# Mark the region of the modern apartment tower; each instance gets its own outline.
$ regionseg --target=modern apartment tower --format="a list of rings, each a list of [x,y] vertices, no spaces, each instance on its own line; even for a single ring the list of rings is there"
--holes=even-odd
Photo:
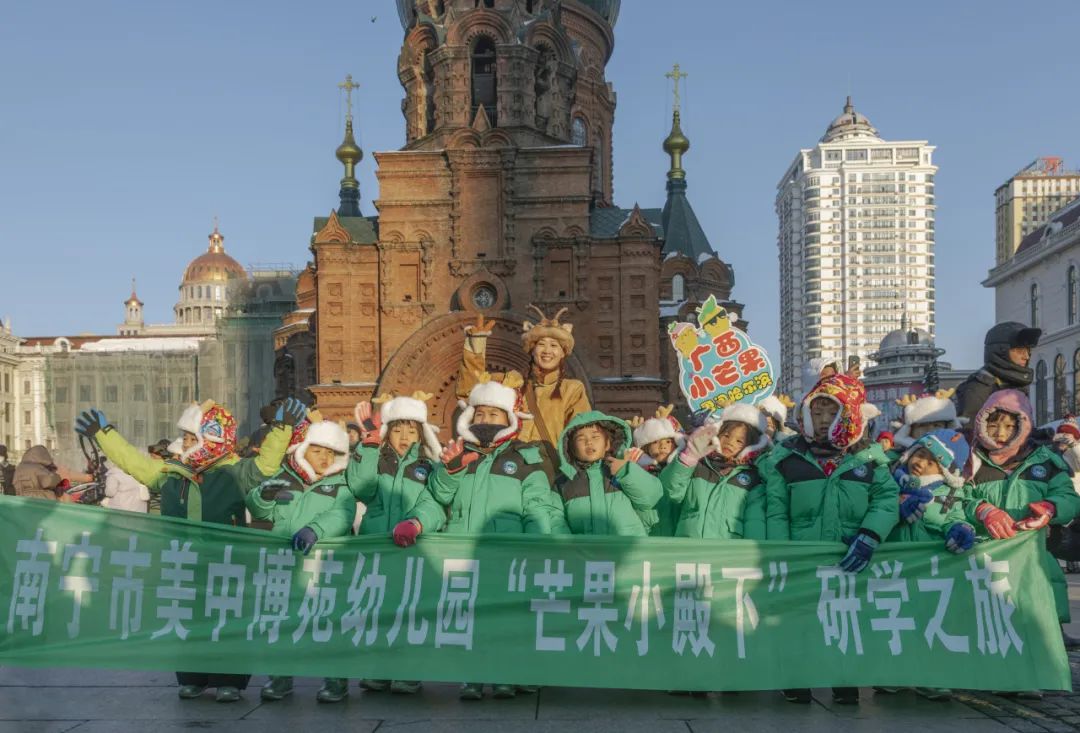
[[[925,330],[932,339],[935,330],[934,240],[935,184],[934,147],[924,140],[884,141],[866,116],[856,111],[849,96],[842,114],[832,121],[816,147],[800,150],[777,186],[778,245],[780,264],[781,390],[797,398],[812,385],[802,383],[802,366],[814,357],[846,364],[851,355],[866,359],[879,348],[883,336],[899,328],[904,315],[911,327]]]

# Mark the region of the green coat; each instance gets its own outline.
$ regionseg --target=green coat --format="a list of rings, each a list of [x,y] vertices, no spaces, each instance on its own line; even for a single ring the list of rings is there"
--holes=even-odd
[[[539,444],[516,441],[508,441],[453,475],[440,465],[430,477],[429,488],[437,502],[451,510],[445,530],[447,534],[569,534],[561,499],[552,489],[544,469]],[[410,511],[407,517],[421,519],[416,511]]]
[[[882,540],[888,537],[898,520],[898,486],[876,453],[865,449],[846,454],[831,475],[827,477],[810,451],[806,440],[800,437],[773,449],[768,460],[760,463],[759,467],[766,482],[767,508],[766,537],[771,540],[824,541],[840,542],[865,530]]]
[[[1045,446],[1040,446],[1023,459],[1016,467],[1008,471],[994,464],[980,448],[975,451],[982,464],[971,479],[970,500],[964,508],[968,519],[982,538],[988,536],[985,527],[976,517],[977,507],[985,501],[1005,511],[1016,521],[1029,516],[1028,504],[1045,500],[1055,505],[1056,513],[1051,524],[1067,524],[1075,518],[1080,508],[1080,499],[1073,487],[1070,470],[1062,458]],[[1043,543],[1042,564],[1053,588],[1059,620],[1068,623],[1070,616],[1067,583],[1058,561],[1045,548]]]
[[[900,518],[897,525],[888,537],[888,542],[907,542],[944,541],[945,536],[954,524],[967,521],[965,513],[966,487],[958,488],[953,497],[953,502],[949,510],[945,511],[944,504],[951,490],[950,486],[940,481],[929,487],[935,499],[928,506],[923,517],[914,523],[909,523]]]
[[[348,488],[344,471],[307,485],[291,467],[285,466],[272,479],[251,490],[246,497],[247,507],[254,520],[266,520],[273,523],[272,534],[290,538],[303,527],[311,527],[319,539],[339,537],[349,534],[356,514],[356,502]],[[280,503],[275,499],[282,490],[292,494],[292,500],[286,503]],[[289,486],[278,486],[275,481],[285,481]]]
[[[676,458],[667,465],[661,474],[661,480],[666,496],[677,511],[674,536],[704,539],[765,539],[766,499],[765,485],[756,467],[748,465],[734,467],[725,475],[718,470],[718,465],[705,458],[695,468],[688,467]]]
[[[633,462],[627,462],[614,477],[602,460],[581,469],[571,459],[569,442],[571,433],[575,428],[592,423],[603,422],[614,428],[623,438],[619,445],[611,447],[615,456],[621,456],[632,444],[632,431],[624,420],[596,411],[589,411],[575,416],[561,435],[558,448],[562,466],[555,484],[564,504],[567,524],[573,534],[628,536],[647,536],[651,527],[658,518],[654,509],[663,492],[659,479]]]
[[[649,528],[649,536],[656,537],[674,537],[681,505],[673,503],[665,490],[652,511],[642,519]],[[645,470],[650,474],[660,479],[664,470],[670,463],[678,460],[678,450],[670,458],[670,462],[662,465],[654,463],[649,465]]]
[[[234,456],[225,457],[198,474],[177,461],[159,461],[132,446],[114,429],[99,431],[95,437],[105,456],[125,472],[161,496],[161,515],[214,523],[245,526],[245,497],[248,492],[278,471],[292,435],[292,428],[278,424],[266,437],[257,456],[241,460]]]
[[[445,509],[436,502],[427,487],[428,480],[438,465],[420,455],[421,443],[417,441],[400,459],[390,446],[374,447],[358,445],[347,470],[348,485],[356,501],[363,501],[367,507],[359,529],[361,535],[389,535],[398,523],[410,516],[419,520],[425,533],[435,533],[446,525]]]

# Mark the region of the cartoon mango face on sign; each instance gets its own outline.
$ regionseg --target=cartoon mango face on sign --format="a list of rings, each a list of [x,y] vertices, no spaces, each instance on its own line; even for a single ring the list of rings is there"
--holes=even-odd
[[[713,339],[730,330],[730,317],[726,309],[718,304],[714,295],[710,295],[697,311],[699,327]]]
[[[677,351],[685,358],[689,359],[693,353],[698,343],[697,333],[693,327],[687,323],[679,322],[669,324],[668,331],[672,342]]]

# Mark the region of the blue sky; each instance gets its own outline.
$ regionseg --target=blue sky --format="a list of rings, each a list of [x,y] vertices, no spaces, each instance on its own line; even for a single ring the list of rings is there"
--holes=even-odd
[[[392,0],[336,2],[64,2],[8,0],[0,33],[0,241],[4,262],[0,309],[20,335],[113,333],[134,275],[150,322],[169,322],[182,270],[205,246],[214,215],[219,216],[228,251],[242,263],[305,263],[312,218],[334,208],[341,170],[332,152],[341,139],[343,103],[335,86],[348,71],[363,85],[356,95],[357,136],[367,154],[361,166],[362,208],[370,215],[377,192],[371,151],[397,149],[404,136],[395,63],[402,34]],[[1060,154],[1072,168],[1080,164],[1080,97],[1075,93],[1078,65],[1072,37],[1080,26],[1080,2],[1027,3],[975,1],[837,4],[826,14],[820,4],[801,2],[718,3],[712,0],[624,1],[608,75],[618,94],[615,134],[616,203],[661,206],[667,160],[660,147],[670,125],[670,84],[662,75],[677,61],[688,74],[682,125],[693,145],[686,159],[690,198],[715,249],[736,268],[735,298],[745,302],[754,338],[775,352],[778,327],[774,187],[798,149],[815,143],[849,92],[886,139],[926,139],[936,146],[938,342],[958,366],[974,367],[981,358],[981,336],[993,320],[993,294],[979,286],[993,260],[993,189],[1039,155]]]

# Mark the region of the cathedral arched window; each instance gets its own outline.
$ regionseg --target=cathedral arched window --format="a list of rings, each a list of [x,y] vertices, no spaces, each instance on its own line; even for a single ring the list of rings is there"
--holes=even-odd
[[[672,301],[680,302],[685,300],[685,277],[681,274],[675,274],[672,279]]]
[[[1030,288],[1030,325],[1034,328],[1039,327],[1039,288],[1037,283],[1033,283]]]
[[[583,117],[579,116],[575,116],[572,122],[571,131],[571,143],[576,146],[585,147],[588,143],[588,132],[587,125]]]
[[[599,192],[603,191],[603,184],[605,176],[604,172],[605,170],[604,154],[605,148],[604,139],[601,134],[597,134],[594,144],[596,163],[594,173],[594,190]]]
[[[1080,413],[1080,349],[1074,352],[1073,363],[1073,375],[1072,379],[1073,385],[1072,389],[1073,397],[1073,404],[1070,410],[1072,414]]]
[[[479,107],[483,106],[489,121],[493,127],[497,125],[497,88],[495,44],[489,37],[481,36],[474,45],[471,58],[472,106],[472,112],[474,119]]]

